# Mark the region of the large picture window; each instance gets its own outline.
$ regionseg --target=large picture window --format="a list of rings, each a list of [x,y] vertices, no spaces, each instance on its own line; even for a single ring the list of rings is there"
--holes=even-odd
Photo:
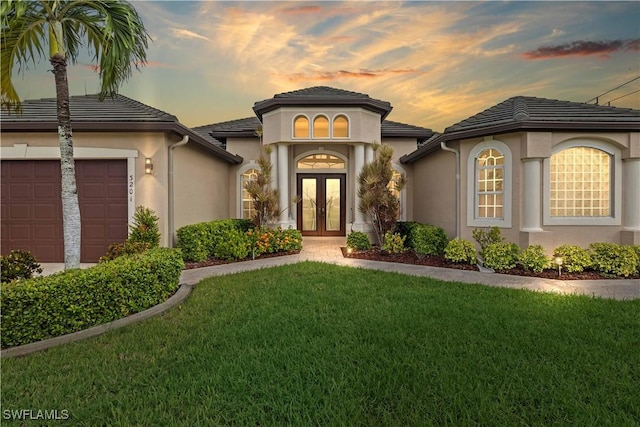
[[[555,217],[608,217],[611,213],[611,156],[606,152],[590,147],[573,147],[561,151],[551,156],[550,163],[550,216]]]
[[[617,225],[621,224],[622,169],[621,152],[615,145],[602,141],[583,138],[577,138],[562,142],[554,147],[551,156],[543,161],[544,206],[543,213],[543,224],[548,225]]]
[[[487,139],[474,147],[471,151],[468,159],[467,200],[467,226],[484,227],[498,226],[506,228],[511,227],[511,168],[511,152],[508,146],[502,142],[497,140]]]
[[[327,116],[323,114],[319,114],[314,117],[312,121],[305,115],[301,114],[295,116],[293,120],[293,139],[346,139],[350,137],[350,122],[348,117],[342,113],[338,113],[331,119]]]

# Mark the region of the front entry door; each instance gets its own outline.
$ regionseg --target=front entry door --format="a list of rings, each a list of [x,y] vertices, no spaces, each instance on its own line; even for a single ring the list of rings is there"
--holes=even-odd
[[[298,205],[297,220],[297,226],[303,235],[310,236],[345,236],[345,174],[322,174],[318,175],[304,174],[298,174],[297,192],[301,197],[301,201]]]

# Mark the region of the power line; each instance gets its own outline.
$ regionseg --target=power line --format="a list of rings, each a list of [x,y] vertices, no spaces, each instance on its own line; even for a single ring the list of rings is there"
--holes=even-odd
[[[610,106],[611,102],[618,100],[636,93],[640,92],[640,89],[637,90],[632,92],[621,96],[611,100],[607,101],[608,106]]]
[[[640,79],[640,75],[631,80],[622,84],[595,97],[585,102],[588,103],[595,100],[597,105],[598,103],[599,97],[600,97],[616,90],[636,80]]]

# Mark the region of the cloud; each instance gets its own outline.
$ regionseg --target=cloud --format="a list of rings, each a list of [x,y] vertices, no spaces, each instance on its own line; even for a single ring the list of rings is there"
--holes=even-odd
[[[383,77],[395,74],[407,74],[422,73],[418,70],[408,69],[380,70],[369,70],[364,69],[357,71],[340,70],[334,71],[303,73],[295,73],[285,74],[273,73],[278,76],[282,77],[291,82],[308,81],[332,81],[344,79],[362,79],[360,78],[369,79]]]
[[[608,58],[610,54],[619,51],[640,51],[640,39],[632,39],[630,40],[596,41],[588,41],[580,40],[562,44],[550,46],[544,46],[534,50],[526,52],[522,54],[526,59],[545,59],[570,56],[581,56],[598,55],[604,58]]]
[[[173,65],[157,61],[148,61],[144,64],[139,61],[135,61],[137,62],[131,63],[137,67],[160,68],[174,69],[177,68],[175,65]],[[100,71],[100,64],[81,63],[79,64],[81,68],[97,73]]]
[[[193,39],[195,38],[210,41],[210,39],[209,38],[196,33],[189,30],[176,28],[170,28],[170,29],[174,36],[181,38]]]
[[[297,15],[304,14],[317,13],[321,11],[322,9],[318,6],[313,5],[315,6],[302,6],[296,7],[286,8],[281,12],[288,15]]]

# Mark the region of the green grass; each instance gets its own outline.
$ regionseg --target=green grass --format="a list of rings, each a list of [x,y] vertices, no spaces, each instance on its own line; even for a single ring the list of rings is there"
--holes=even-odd
[[[68,409],[71,418],[59,425],[134,425],[147,426],[246,425],[257,426],[360,425],[364,426],[449,425],[640,425],[640,301],[616,301],[577,296],[565,296],[461,284],[310,262],[210,279],[199,284],[187,302],[162,316],[85,341],[2,362],[2,409]]]

